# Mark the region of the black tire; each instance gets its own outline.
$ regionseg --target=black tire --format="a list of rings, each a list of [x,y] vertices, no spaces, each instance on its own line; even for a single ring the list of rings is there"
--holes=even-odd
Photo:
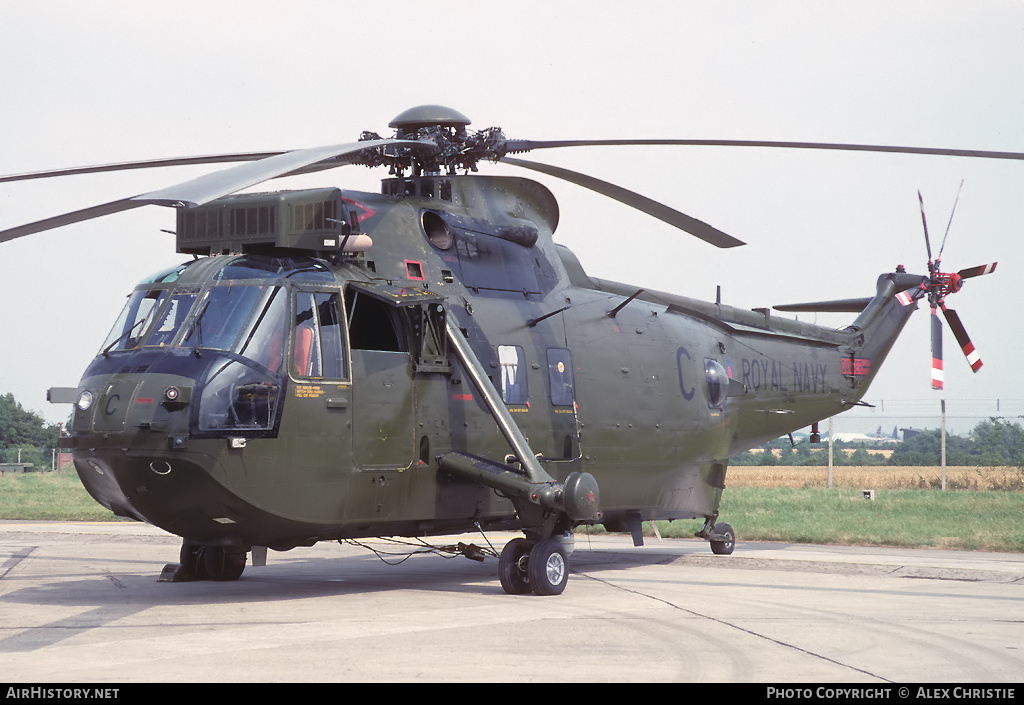
[[[529,543],[523,538],[517,538],[508,542],[503,549],[499,558],[499,579],[502,587],[506,593],[516,595],[529,593],[531,589],[528,576],[524,566],[530,551]]]
[[[246,554],[236,551],[229,551],[221,547],[213,546],[206,546],[203,555],[203,562],[206,572],[210,579],[217,581],[233,581],[238,579],[243,573],[246,563]]]
[[[206,547],[201,544],[187,541],[183,541],[179,556],[179,561],[181,568],[181,576],[177,579],[188,581],[208,579],[204,563],[204,558]]]
[[[529,582],[535,594],[545,596],[562,594],[568,579],[568,564],[564,549],[557,538],[549,538],[538,543],[531,549],[528,565]]]
[[[714,540],[710,540],[711,548],[714,554],[719,555],[728,555],[732,554],[735,548],[735,533],[732,527],[726,523],[716,523],[711,533],[727,536],[725,540],[718,541]]]

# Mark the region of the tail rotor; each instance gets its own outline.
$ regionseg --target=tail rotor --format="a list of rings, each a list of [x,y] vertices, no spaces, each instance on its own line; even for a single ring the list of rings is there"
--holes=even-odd
[[[928,257],[929,279],[921,284],[922,295],[927,295],[931,311],[932,389],[943,389],[944,383],[943,375],[944,369],[942,346],[942,322],[938,315],[940,309],[943,315],[972,370],[976,372],[981,368],[982,362],[978,353],[956,311],[947,307],[945,301],[945,297],[960,290],[965,279],[995,272],[997,262],[964,269],[954,273],[941,272],[941,259],[949,229],[948,225],[937,257],[933,260],[922,195],[918,193]],[[953,213],[959,198],[959,190],[954,204]],[[953,212],[949,218],[951,226]]]

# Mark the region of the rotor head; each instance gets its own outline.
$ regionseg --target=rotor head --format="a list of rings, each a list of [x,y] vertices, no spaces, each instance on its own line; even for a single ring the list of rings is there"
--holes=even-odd
[[[470,124],[470,119],[458,111],[445,106],[437,105],[420,105],[403,111],[389,123],[389,127],[401,130],[414,131],[421,128],[435,126],[460,128]]]

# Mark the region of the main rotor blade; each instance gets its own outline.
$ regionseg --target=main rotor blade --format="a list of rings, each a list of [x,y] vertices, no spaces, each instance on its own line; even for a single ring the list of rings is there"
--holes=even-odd
[[[135,202],[129,198],[91,207],[63,214],[24,225],[0,231],[0,242],[5,242],[21,237],[79,222],[96,218],[146,205],[142,202]]]
[[[504,157],[500,161],[508,164],[533,170],[565,180],[611,198],[661,220],[694,236],[720,248],[728,248],[746,244],[741,241],[707,224],[651,199],[613,184],[570,170],[546,164]]]
[[[198,165],[244,161],[254,161],[281,154],[285,152],[252,152],[248,153],[236,153],[175,158],[166,158],[59,169],[0,176],[0,183],[73,175],[174,166]]]
[[[352,153],[387,145],[428,146],[432,144],[425,141],[383,139],[312,148],[277,154],[251,163],[247,163],[201,176],[195,179],[166,188],[133,197],[133,201],[162,205],[194,207],[274,178],[285,175],[302,168],[329,159],[336,159]],[[348,162],[340,161],[339,166]]]
[[[942,348],[942,325],[938,315],[937,306],[933,304],[931,308],[932,315],[931,320],[932,378],[932,389],[943,389],[944,379],[944,374]]]
[[[506,140],[508,153],[531,151],[537,149],[584,146],[700,146],[745,147],[854,151],[913,154],[1018,160],[1024,160],[1024,153],[1018,152],[979,150],[972,150],[884,145],[781,141],[728,140],[709,139],[620,139],[616,140]]]
[[[968,335],[956,311],[943,306],[943,313],[972,370],[976,373],[983,364],[978,353]]]
[[[990,263],[992,264],[978,266],[964,269],[959,271],[958,275],[963,279],[974,277],[994,272],[998,263]]]
[[[260,183],[330,159],[339,160],[333,166],[341,166],[351,162],[340,158],[365,150],[387,145],[420,146],[433,146],[429,142],[406,140],[384,139],[351,143],[279,153],[248,163],[211,173],[170,187],[56,216],[0,231],[0,242],[150,204],[178,207],[194,207]],[[109,165],[111,171],[118,165]],[[128,168],[145,168],[143,165]],[[168,164],[153,164],[160,167]],[[139,162],[140,165],[153,162]]]

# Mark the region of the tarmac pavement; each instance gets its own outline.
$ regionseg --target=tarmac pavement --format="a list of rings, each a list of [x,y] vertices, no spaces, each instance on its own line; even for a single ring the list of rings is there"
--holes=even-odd
[[[333,543],[269,554],[266,567],[248,566],[238,582],[157,582],[164,564],[177,562],[180,539],[139,523],[65,523],[0,521],[0,680],[8,683],[299,682],[340,681],[572,681],[679,681],[765,683],[863,683],[887,687],[895,683],[1019,683],[1024,673],[1024,555],[953,551],[754,543],[739,542],[733,556],[715,556],[703,540],[650,539],[636,549],[628,536],[577,534],[568,587],[560,597],[506,596],[498,583],[496,558],[480,562],[425,553],[391,566],[363,547]],[[482,536],[431,538],[430,544],[472,543],[488,548]],[[492,534],[487,537],[497,551],[513,534]],[[365,542],[389,551],[400,550],[377,541]]]

